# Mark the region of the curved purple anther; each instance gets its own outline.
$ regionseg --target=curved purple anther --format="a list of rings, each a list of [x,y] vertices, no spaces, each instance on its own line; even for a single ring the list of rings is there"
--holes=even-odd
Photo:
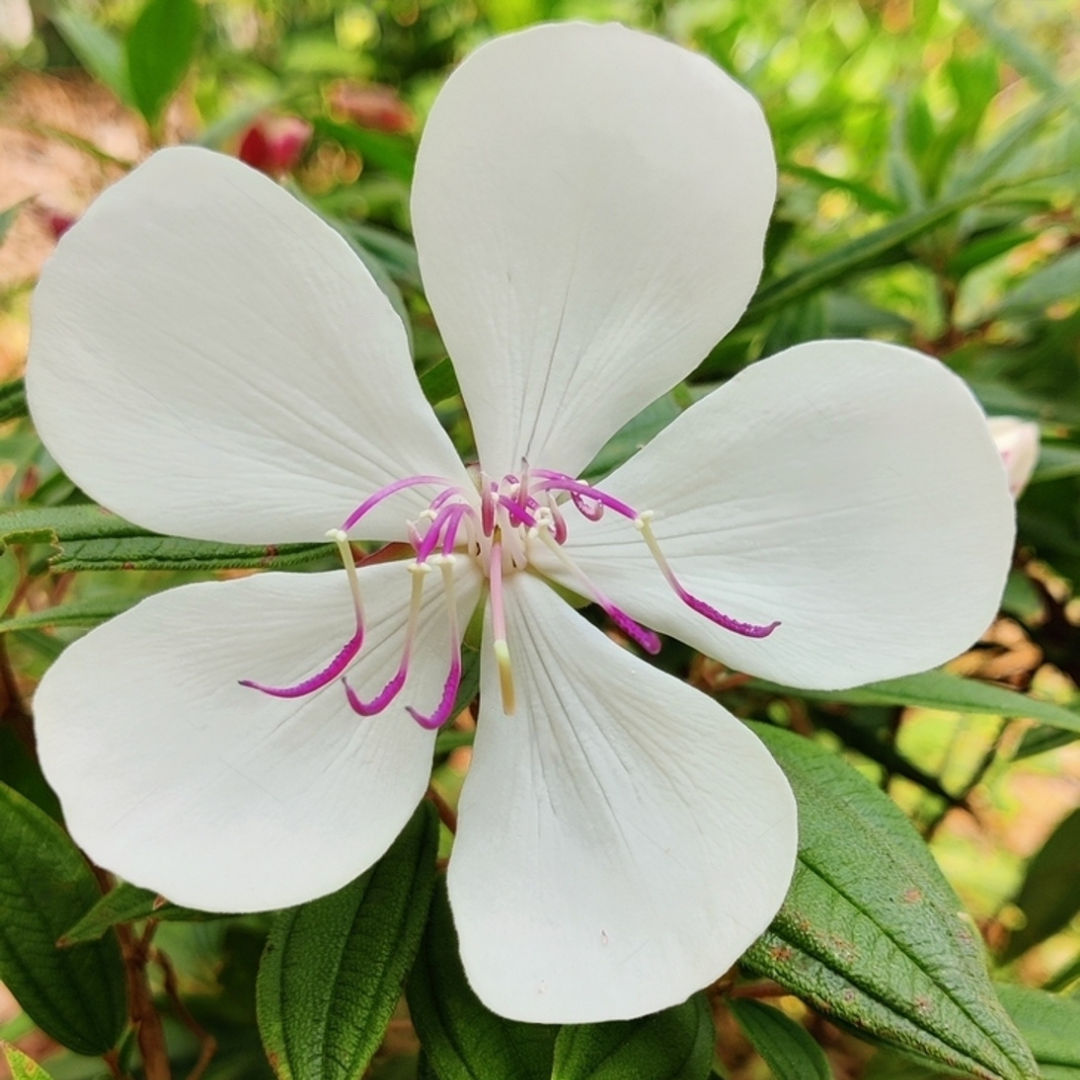
[[[598,503],[631,520],[637,519],[639,515],[632,507],[597,488],[564,474],[545,470],[535,470],[533,475],[540,478],[542,482],[536,486],[538,490],[549,490],[564,491],[572,496],[580,496]],[[575,497],[575,505],[579,505]]]
[[[571,497],[576,509],[589,521],[598,521],[602,518],[605,508],[603,503],[593,498],[574,492]]]
[[[779,620],[766,624],[754,624],[737,620],[720,612],[704,601],[691,594],[676,582],[672,587],[681,600],[693,610],[725,629],[745,637],[760,639],[766,638],[781,624]]]
[[[275,687],[249,680],[240,680],[240,686],[254,689],[273,697],[290,699],[304,696],[322,688],[339,677],[361,649],[364,637],[364,630],[362,626],[358,626],[355,634],[342,648],[334,658],[322,671],[295,685],[286,687]]]
[[[568,530],[565,518],[557,506],[551,506],[551,513],[554,532],[553,537],[556,543],[561,546],[565,544],[568,534]]]
[[[341,525],[342,530],[347,532],[372,509],[387,498],[402,490],[412,487],[429,484],[453,488],[451,482],[445,478],[431,475],[417,475],[400,480],[385,486],[374,493],[358,506]]]
[[[366,717],[372,716],[384,711],[401,690],[405,682],[407,674],[407,666],[403,665],[386,685],[380,693],[369,702],[363,702],[348,683],[346,678],[342,679],[349,705],[358,715]]]
[[[651,655],[657,655],[661,648],[661,643],[657,634],[639,624],[628,616],[625,612],[611,604],[603,604],[603,608],[614,624],[644,650]]]
[[[414,720],[422,727],[428,730],[435,730],[451,719],[453,707],[461,681],[462,666],[459,653],[452,662],[440,702],[432,714],[425,716],[411,706],[406,706],[406,710]]]
[[[453,508],[457,511],[445,528],[442,549],[442,554],[448,556],[452,554],[456,548],[458,532],[465,517],[469,516],[475,519],[475,510],[466,504],[459,504]]]
[[[455,504],[448,506],[443,506],[429,524],[418,545],[414,545],[416,553],[416,562],[423,563],[434,552],[443,538],[446,527],[455,517],[460,521],[461,514],[469,508],[460,504]]]
[[[498,485],[493,482],[488,482],[484,480],[481,492],[481,526],[484,537],[489,537],[493,535],[495,525],[496,505],[495,496],[498,490]]]

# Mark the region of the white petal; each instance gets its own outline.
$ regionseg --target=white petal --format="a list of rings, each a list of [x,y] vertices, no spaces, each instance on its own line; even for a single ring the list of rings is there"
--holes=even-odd
[[[768,131],[757,102],[707,58],[620,25],[546,24],[498,39],[475,51],[449,79],[434,105],[421,142],[411,205],[425,287],[463,389],[484,467],[495,476],[518,469],[522,455],[535,465],[576,474],[616,429],[687,374],[736,322],[753,292],[761,270],[763,241],[775,194],[775,168]]]
[[[428,783],[434,734],[422,729],[404,711],[408,703],[426,711],[439,700],[450,659],[446,612],[436,574],[429,581],[413,666],[399,700],[378,717],[360,718],[351,711],[339,682],[300,700],[282,700],[238,685],[240,678],[287,684],[320,669],[353,633],[352,605],[344,574],[275,574],[185,586],[151,598],[71,645],[45,676],[34,701],[42,767],[59,795],[72,836],[96,862],[179,903],[211,911],[250,911],[288,906],[333,891],[359,874],[384,852],[411,814]],[[400,563],[362,571],[369,629],[362,656],[348,676],[362,697],[373,697],[397,669],[404,633],[410,580]],[[466,621],[479,596],[479,578],[462,560],[458,594],[462,619]]]
[[[794,867],[797,843],[796,808],[785,778],[757,738],[714,701],[629,654],[584,620],[541,581],[517,574],[507,584],[508,626],[518,698],[517,715],[502,715],[495,664],[485,652],[480,719],[472,764],[464,787],[449,874],[450,895],[467,975],[478,995],[493,1011],[524,1021],[578,1023],[633,1017],[673,1005],[720,976],[766,927],[782,902]]]
[[[1019,497],[1033,474],[1038,461],[1040,449],[1040,430],[1037,423],[1009,416],[997,416],[988,419],[989,430],[1002,459],[1009,482],[1010,490],[1015,499]]]
[[[35,293],[28,381],[31,412],[46,445],[77,484],[110,509],[150,529],[207,539],[253,543],[319,540],[377,488],[406,475],[435,472],[463,481],[462,467],[418,388],[401,322],[345,241],[270,179],[232,159],[193,147],[162,151],[102,195],[60,243]],[[357,533],[372,538],[403,538],[403,521],[427,504],[415,491],[384,504]]]
[[[613,600],[638,619],[746,672],[795,686],[836,689],[925,670],[958,654],[982,633],[996,614],[1008,568],[1014,533],[1014,514],[1003,469],[981,410],[964,383],[936,360],[897,346],[868,342],[827,341],[801,345],[754,365],[681,416],[600,486],[640,510],[655,509],[655,532],[675,573],[689,591],[735,619],[758,624],[782,623],[767,639],[757,641],[720,628],[683,605],[666,586],[633,525],[610,516],[596,526],[575,522],[566,548]]]

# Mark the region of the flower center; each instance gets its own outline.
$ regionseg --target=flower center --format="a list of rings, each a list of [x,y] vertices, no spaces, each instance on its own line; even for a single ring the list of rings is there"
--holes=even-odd
[[[492,649],[498,665],[503,711],[510,716],[515,710],[515,693],[503,598],[503,577],[526,569],[538,544],[552,553],[590,600],[600,606],[617,627],[644,650],[654,655],[660,648],[660,638],[613,603],[564,550],[569,533],[567,514],[571,511],[586,522],[597,522],[609,511],[625,519],[641,536],[669,587],[681,601],[703,617],[740,636],[764,639],[780,625],[744,623],[723,613],[684,588],[663,553],[652,528],[653,510],[637,510],[597,487],[562,473],[523,466],[521,474],[508,474],[498,481],[477,470],[474,488],[462,487],[435,475],[417,475],[394,482],[367,497],[339,527],[328,532],[341,554],[353,601],[356,624],[354,634],[322,670],[297,684],[277,687],[245,679],[240,684],[278,698],[304,697],[340,679],[351,708],[362,717],[383,712],[406,686],[426,580],[433,569],[439,570],[446,604],[450,665],[440,702],[426,715],[409,705],[405,709],[423,727],[435,730],[451,718],[462,675],[460,636],[454,592],[454,562],[459,557],[471,558],[487,580],[493,636]],[[366,630],[361,585],[348,535],[373,508],[402,491],[414,487],[436,488],[437,492],[417,521],[407,521],[407,537],[415,557],[406,564],[412,579],[405,639],[398,668],[384,688],[372,699],[364,701],[347,681],[347,671],[362,649]]]

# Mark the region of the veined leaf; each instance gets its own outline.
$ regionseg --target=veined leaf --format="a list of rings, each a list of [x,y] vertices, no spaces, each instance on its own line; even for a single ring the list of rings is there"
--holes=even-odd
[[[1080,999],[1063,997],[1025,986],[999,985],[996,990],[1004,1006],[1029,1044],[1039,1067],[1043,1080],[1080,1080]]]
[[[456,375],[449,357],[444,357],[423,374],[420,378],[420,384],[426,398],[433,406],[460,392]]]
[[[138,598],[125,595],[114,595],[83,601],[78,601],[39,611],[32,611],[0,620],[0,634],[14,631],[53,626],[93,626],[127,610]]]
[[[551,1025],[528,1024],[501,1018],[486,1008],[468,985],[460,959],[458,943],[443,879],[439,881],[432,901],[431,912],[419,954],[408,981],[407,996],[412,1019],[423,1046],[429,1072],[442,1080],[551,1080],[554,1049],[559,1027]]]
[[[680,1005],[634,1020],[562,1026],[556,1039],[551,1080],[708,1080],[714,1054],[715,1034],[710,1007],[704,994],[698,993]]]
[[[56,939],[102,895],[90,868],[61,827],[37,807],[5,785],[0,785],[0,977],[39,1027],[62,1044],[80,1054],[99,1055],[116,1046],[127,1018],[124,965],[114,936],[73,950],[58,950]]]
[[[772,926],[744,956],[745,965],[776,980],[827,1016],[873,1039],[984,1080],[1034,1080],[1038,1074],[1028,1049],[994,994],[976,929],[941,874],[921,838],[891,800],[837,756],[794,734],[761,724],[751,724],[789,777],[798,802],[800,841],[798,863],[790,892]]]
[[[127,70],[133,100],[139,110],[150,124],[156,123],[169,99],[181,83],[194,55],[202,20],[201,7],[193,0],[147,0],[129,34],[126,49]]]
[[[13,1080],[52,1080],[44,1068],[27,1055],[8,1043],[0,1043],[0,1047]]]
[[[381,1042],[420,942],[434,884],[438,834],[438,822],[430,804],[424,802],[384,857],[367,873],[334,894],[282,913],[274,926],[259,969],[257,992],[258,1024],[270,1062],[280,1080],[359,1080]]]
[[[1041,699],[1034,698],[1006,688],[962,677],[940,669],[841,691],[812,691],[788,689],[760,680],[752,680],[753,687],[816,701],[829,701],[858,705],[894,705],[932,709],[944,711],[1030,718],[1055,727],[1080,733],[1080,713]]]
[[[1061,821],[1038,852],[1030,859],[1022,885],[1013,901],[1025,915],[1026,923],[1011,935],[1002,954],[1002,962],[1007,963],[1065,927],[1080,910],[1080,810],[1075,810]]]
[[[73,925],[58,940],[58,946],[65,948],[101,939],[109,929],[115,925],[148,918],[164,921],[201,921],[223,916],[180,907],[169,902],[153,891],[124,882],[103,896]]]
[[[832,1074],[823,1050],[804,1027],[788,1017],[778,1009],[750,998],[732,998],[729,1005],[744,1034],[768,1066],[776,1080],[831,1080]]]

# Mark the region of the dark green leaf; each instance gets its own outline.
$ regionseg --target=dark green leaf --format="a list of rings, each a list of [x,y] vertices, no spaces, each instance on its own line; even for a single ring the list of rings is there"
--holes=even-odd
[[[715,1034],[710,1007],[704,994],[696,994],[682,1004],[651,1015],[632,1020],[561,1027],[556,1042],[551,1080],[707,1080],[714,1054]]]
[[[196,0],[148,0],[132,27],[126,46],[127,67],[132,97],[137,107],[150,124],[156,123],[169,99],[179,86],[193,58],[201,27],[201,10]]]
[[[19,739],[11,725],[1,724],[0,729],[0,782],[15,790],[56,821],[61,822],[62,816],[58,799],[46,781],[35,757],[24,743]]]
[[[420,377],[420,384],[426,399],[433,405],[437,404],[460,392],[455,372],[449,357],[444,357]]]
[[[1035,472],[1031,479],[1032,483],[1046,482],[1066,477],[1080,476],[1080,446],[1064,443],[1044,442],[1040,448],[1039,457]]]
[[[131,102],[131,89],[122,45],[118,39],[97,21],[82,15],[68,7],[50,12],[50,20],[87,72],[110,89],[123,101]]]
[[[55,942],[101,895],[90,868],[60,826],[21,795],[0,784],[0,975],[22,1007],[47,1034],[79,1054],[100,1055],[116,1045],[126,1021],[125,975],[119,947],[114,937],[70,950],[59,950]]]
[[[752,682],[755,687],[806,699],[862,705],[897,705],[955,712],[1031,718],[1061,729],[1080,732],[1080,713],[1044,700],[1033,698],[1009,689],[955,675],[938,668],[927,672],[840,691],[812,691],[787,689],[759,680]]]
[[[149,536],[147,532],[102,508],[93,504],[83,504],[78,506],[32,508],[12,510],[0,513],[0,544],[50,542],[106,537]]]
[[[810,295],[903,255],[904,249],[915,240],[936,228],[977,200],[978,194],[972,193],[907,214],[878,229],[845,244],[803,267],[772,283],[758,292],[743,317],[744,322],[754,321],[766,314],[785,307]]]
[[[54,608],[28,612],[0,620],[0,634],[33,628],[57,626],[92,626],[111,618],[132,606],[138,597],[119,594],[65,604]]]
[[[1037,1075],[1030,1053],[999,1003],[990,984],[977,931],[942,876],[921,838],[890,799],[839,757],[788,731],[752,724],[788,776],[799,805],[800,850],[795,876],[785,904],[767,932],[746,954],[744,963],[807,1000],[815,1009],[873,1039],[985,1080],[1030,1080]]]
[[[437,884],[428,925],[407,989],[410,1012],[431,1072],[440,1080],[550,1080],[555,1042],[559,1029],[553,1025],[526,1024],[496,1016],[481,1003],[466,981],[446,892],[444,879]]]
[[[1024,912],[1026,922],[1012,934],[1003,952],[1002,961],[1009,962],[1065,927],[1080,910],[1080,808],[1064,818],[1028,864],[1024,880],[1013,902]]]
[[[733,998],[729,1003],[731,1010],[747,1038],[769,1067],[776,1080],[831,1080],[832,1074],[823,1050],[804,1027],[788,1017],[778,1009],[750,998]]]
[[[259,1028],[271,1063],[280,1080],[358,1080],[381,1043],[421,940],[434,882],[439,825],[430,803],[422,803],[393,846],[370,871],[334,894],[282,913],[274,926],[259,969],[257,999]]]
[[[5,422],[28,415],[24,381],[20,378],[11,381],[0,386],[0,422]],[[4,229],[2,219],[0,219],[0,241],[2,241]]]
[[[202,912],[180,907],[168,902],[154,891],[138,887],[128,883],[122,883],[102,897],[73,925],[58,940],[59,945],[65,948],[101,939],[110,928],[116,925],[148,918],[164,921],[199,921],[222,917],[218,914]]]
[[[1040,1069],[1043,1080],[1080,1080],[1080,1000],[1053,995],[1039,990],[1021,986],[1000,985],[997,989],[1000,999],[1029,1044]]]

